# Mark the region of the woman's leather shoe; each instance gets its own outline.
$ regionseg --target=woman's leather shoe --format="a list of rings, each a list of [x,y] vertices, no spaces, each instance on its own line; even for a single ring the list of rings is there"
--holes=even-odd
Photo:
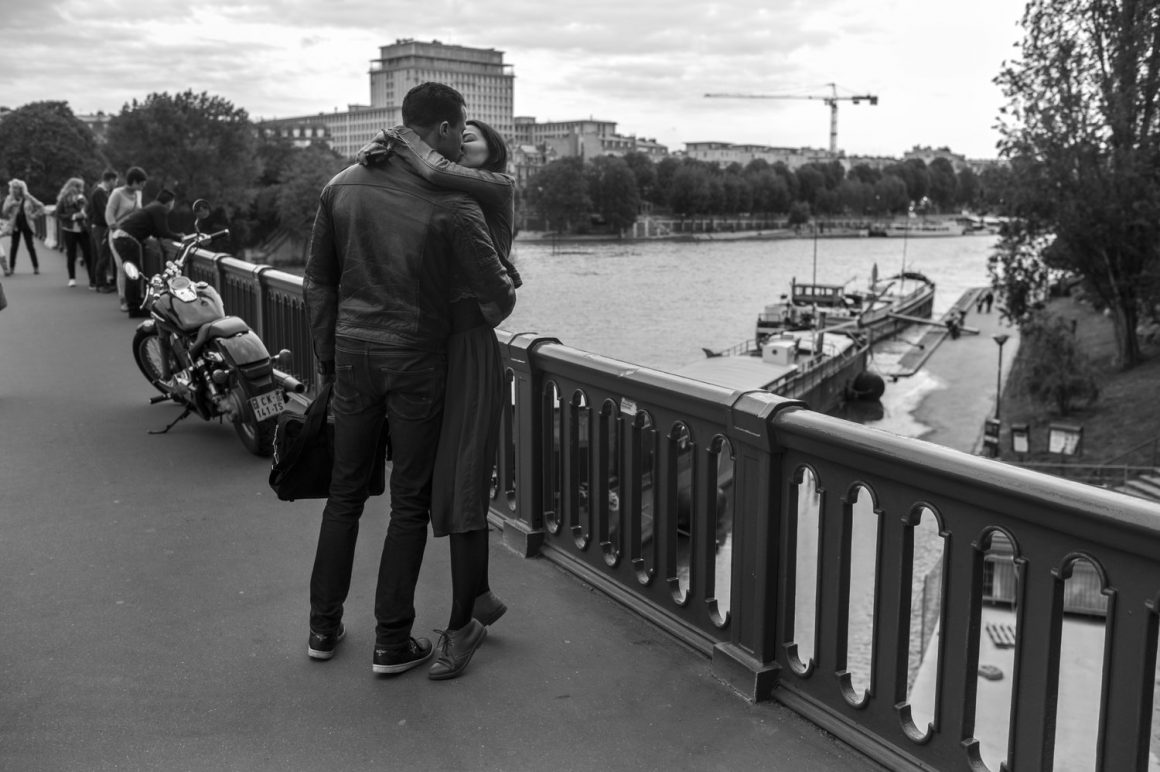
[[[477,620],[473,618],[465,625],[457,630],[449,631],[439,631],[441,636],[436,647],[438,654],[437,658],[430,668],[428,677],[432,680],[445,680],[457,677],[465,670],[475,651],[486,637],[486,628]]]
[[[489,626],[497,621],[507,610],[506,605],[489,589],[477,597],[474,602],[473,611],[473,617],[485,626]]]

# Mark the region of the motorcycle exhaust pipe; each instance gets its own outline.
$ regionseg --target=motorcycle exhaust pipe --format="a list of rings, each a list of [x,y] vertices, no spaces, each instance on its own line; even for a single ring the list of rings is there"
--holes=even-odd
[[[306,389],[306,385],[292,376],[275,368],[272,371],[272,376],[275,382],[282,388],[288,392],[295,393],[303,393]]]

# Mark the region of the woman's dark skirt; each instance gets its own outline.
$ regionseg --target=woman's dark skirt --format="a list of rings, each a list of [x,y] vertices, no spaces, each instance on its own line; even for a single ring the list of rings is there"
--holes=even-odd
[[[432,480],[431,522],[435,537],[485,529],[493,468],[497,455],[499,424],[501,420],[504,379],[501,351],[493,329],[479,315],[477,323],[465,330],[454,327],[448,342],[448,365],[443,419]]]

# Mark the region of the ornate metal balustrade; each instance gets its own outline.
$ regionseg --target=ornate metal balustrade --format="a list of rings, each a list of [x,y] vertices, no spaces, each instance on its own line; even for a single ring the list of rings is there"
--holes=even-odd
[[[1059,700],[1072,675],[1063,663],[1064,598],[1077,565],[1096,578],[1104,609],[1102,658],[1092,663],[1101,684],[1089,707],[1096,720],[1094,758],[1100,770],[1148,769],[1160,604],[1160,506],[827,417],[765,392],[737,393],[579,351],[535,334],[500,332],[510,382],[490,512],[508,544],[525,555],[544,555],[712,658],[713,670],[752,700],[778,700],[893,769],[999,769],[984,757],[976,730],[985,707],[979,703],[980,647],[988,602],[999,595],[1012,601],[1009,731],[1001,761],[1013,770],[1052,768]],[[299,278],[225,257],[201,254],[190,273],[220,287],[229,310],[247,318],[273,350],[286,345],[297,353],[296,376],[313,378]],[[928,613],[939,634],[917,640],[915,593],[920,557],[931,558],[941,567],[922,596],[935,598]],[[935,684],[928,717],[919,719],[911,701],[917,648]],[[853,568],[868,554],[868,572],[856,575]],[[925,523],[934,539],[915,537]]]

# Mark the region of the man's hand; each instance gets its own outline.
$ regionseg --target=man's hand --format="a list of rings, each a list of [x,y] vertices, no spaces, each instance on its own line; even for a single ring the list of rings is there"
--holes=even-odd
[[[324,385],[335,383],[336,378],[335,369],[335,364],[334,360],[320,360],[318,363],[318,372],[320,376],[321,383]]]

